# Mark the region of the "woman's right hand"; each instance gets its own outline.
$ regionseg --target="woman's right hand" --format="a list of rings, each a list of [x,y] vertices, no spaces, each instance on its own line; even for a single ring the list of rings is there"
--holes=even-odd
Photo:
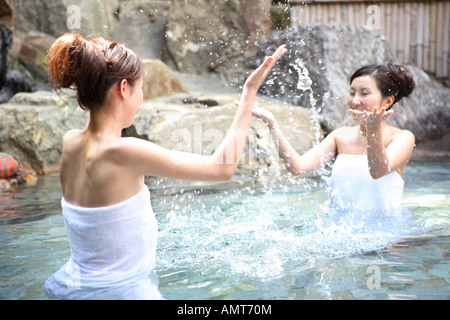
[[[266,78],[275,64],[283,55],[287,50],[285,45],[281,45],[275,52],[274,54],[266,58],[262,64],[248,77],[244,84],[244,88],[251,90],[258,90],[260,86]]]
[[[240,101],[234,103],[238,108],[244,112],[248,112],[251,108],[254,115],[258,116],[262,119],[268,122],[269,125],[273,125],[275,121],[273,114],[266,110],[254,106],[254,101],[256,97],[257,92],[260,86],[266,78],[269,73],[278,60],[287,52],[286,45],[280,45],[274,54],[266,58],[262,64],[249,76],[245,82],[243,88],[243,92]]]

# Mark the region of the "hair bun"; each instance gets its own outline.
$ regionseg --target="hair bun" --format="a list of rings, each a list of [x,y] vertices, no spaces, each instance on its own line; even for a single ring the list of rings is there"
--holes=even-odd
[[[50,48],[47,57],[50,85],[56,89],[69,88],[76,84],[76,82],[80,65],[80,56],[83,50],[85,40],[82,36],[75,34],[65,34],[65,35],[57,39]]]
[[[391,75],[397,86],[398,90],[396,100],[398,101],[405,97],[409,96],[413,91],[415,87],[415,83],[412,75],[408,69],[404,66],[400,65],[389,64],[388,67],[390,70]]]
[[[144,75],[144,68],[141,60],[133,51],[120,44],[113,41],[108,41],[102,38],[86,38],[81,35],[68,33],[64,35],[56,40],[49,50],[47,58],[50,84],[54,89],[59,90],[65,88],[72,88],[77,90],[77,98],[81,108],[91,110],[94,108],[101,107],[105,101],[108,90],[116,83],[126,78],[130,84]]]

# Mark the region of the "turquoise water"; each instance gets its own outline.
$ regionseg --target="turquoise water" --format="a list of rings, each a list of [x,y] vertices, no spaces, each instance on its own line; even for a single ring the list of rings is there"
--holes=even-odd
[[[410,164],[404,172],[405,187],[403,199],[404,220],[370,221],[359,215],[350,215],[338,218],[327,206],[326,177],[292,178],[288,175],[266,176],[253,181],[236,175],[231,182],[211,185],[156,179],[147,180],[152,193],[152,203],[159,225],[159,238],[156,264],[160,291],[166,299],[442,299],[450,299],[450,213],[450,161],[418,162]],[[58,269],[68,260],[70,253],[60,209],[61,192],[57,175],[40,177],[35,185],[22,186],[14,190],[0,192],[0,299],[47,299],[42,286],[46,278]]]

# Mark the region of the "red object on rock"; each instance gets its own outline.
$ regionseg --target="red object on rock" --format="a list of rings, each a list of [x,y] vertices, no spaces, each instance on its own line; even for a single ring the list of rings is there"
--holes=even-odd
[[[3,153],[0,153],[0,179],[8,179],[14,177],[18,169],[18,164],[17,162],[11,155]]]

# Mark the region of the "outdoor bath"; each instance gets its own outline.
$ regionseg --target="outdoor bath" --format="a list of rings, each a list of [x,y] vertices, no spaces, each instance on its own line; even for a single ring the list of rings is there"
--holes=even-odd
[[[282,173],[277,177],[269,176],[257,183],[248,178],[237,176],[229,183],[212,186],[187,186],[178,181],[155,179],[148,181],[152,194],[152,203],[159,225],[159,234],[156,275],[159,280],[159,289],[164,298],[169,300],[216,299],[441,299],[449,299],[448,251],[450,244],[449,191],[450,185],[450,165],[447,158],[440,161],[413,161],[404,172],[405,188],[402,206],[407,213],[402,221],[388,220],[364,223],[360,216],[338,221],[327,207],[327,175],[305,178],[295,178]],[[0,194],[1,219],[0,298],[5,300],[28,299],[47,299],[43,286],[44,280],[67,261],[70,251],[60,207],[61,192],[58,175],[40,177],[35,186],[23,186]]]
[[[440,51],[425,64],[437,66],[437,72],[415,62],[423,60],[412,36],[399,44],[389,41],[403,38],[389,29],[390,20],[378,20],[383,23],[377,29],[367,23],[365,3],[357,3],[363,21],[304,23],[303,16],[314,18],[315,4],[298,4],[294,9],[282,1],[265,0],[266,6],[255,5],[259,1],[144,1],[146,6],[134,1],[101,1],[93,3],[84,0],[68,9],[64,1],[36,1],[25,6],[15,5],[19,1],[0,1],[15,28],[1,25],[5,53],[12,62],[2,69],[7,86],[0,98],[0,152],[14,153],[20,163],[39,174],[36,181],[0,190],[0,300],[48,300],[43,283],[68,262],[71,252],[61,206],[62,190],[59,172],[62,136],[68,129],[84,129],[88,114],[80,109],[74,94],[62,95],[63,99],[48,90],[48,84],[37,80],[47,78],[46,69],[33,58],[42,56],[63,30],[76,33],[99,34],[127,44],[144,59],[143,102],[135,115],[133,125],[121,134],[149,140],[168,149],[208,154],[213,152],[224,137],[236,112],[232,101],[239,98],[245,78],[272,52],[283,43],[289,50],[279,61],[259,90],[257,102],[275,114],[283,131],[299,153],[304,153],[336,128],[355,124],[346,102],[349,91],[349,77],[359,66],[406,62],[417,84],[414,93],[396,106],[390,124],[413,131],[417,142],[415,154],[403,173],[404,187],[400,214],[374,216],[364,211],[351,210],[343,214],[330,207],[329,194],[332,163],[313,174],[293,177],[278,160],[266,121],[252,117],[243,161],[231,181],[210,183],[146,177],[145,183],[151,193],[151,203],[158,225],[155,270],[148,278],[166,300],[378,300],[401,299],[421,300],[450,298],[448,255],[450,234],[449,200],[450,162],[449,154],[450,94],[447,69],[443,65],[447,56]],[[444,16],[450,7],[445,1],[433,0],[431,10],[419,11],[415,5],[407,4],[407,13],[416,16],[424,14]],[[35,79],[17,78],[19,58],[36,75]],[[271,30],[269,18],[272,4],[278,8],[282,24]],[[378,15],[398,6],[384,3],[372,5]],[[67,288],[76,292],[80,285],[69,276]],[[116,288],[110,288],[96,298],[114,297]],[[341,3],[341,14],[345,15],[353,4]],[[431,156],[422,157],[423,146],[431,147]],[[18,80],[24,80],[22,90],[34,92],[16,92]],[[48,29],[40,30],[44,17],[49,19]],[[13,39],[24,40],[10,47]],[[429,17],[423,21],[439,21]]]

